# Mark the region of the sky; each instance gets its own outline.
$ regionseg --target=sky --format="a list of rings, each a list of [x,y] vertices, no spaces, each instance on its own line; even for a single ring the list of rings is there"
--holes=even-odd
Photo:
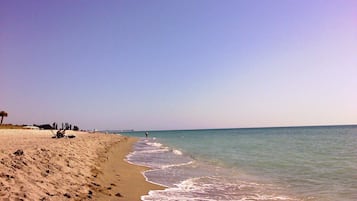
[[[69,122],[85,129],[124,129],[147,130],[255,127],[357,124],[357,1],[351,0],[204,0],[186,1],[172,0],[132,1],[108,0],[104,1],[72,0],[49,1],[45,0],[1,0],[0,5],[0,109],[9,112],[4,123],[21,124],[37,124],[57,122]]]

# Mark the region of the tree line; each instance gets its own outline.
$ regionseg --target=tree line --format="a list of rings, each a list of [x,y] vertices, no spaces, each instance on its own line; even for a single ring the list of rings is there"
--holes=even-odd
[[[37,125],[35,124],[33,125],[39,127],[41,129],[54,129],[59,130],[57,129],[66,130],[70,130],[79,131],[79,127],[75,125],[73,125],[69,123],[61,123],[61,127],[58,126],[57,122],[53,122],[52,125],[48,124]],[[5,111],[0,111],[0,118],[1,116],[0,125],[4,124],[3,123],[4,117],[8,117],[8,113]]]

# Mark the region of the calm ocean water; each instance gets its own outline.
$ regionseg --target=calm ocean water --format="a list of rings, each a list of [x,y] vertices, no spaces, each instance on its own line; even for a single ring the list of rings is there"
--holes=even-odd
[[[126,158],[131,163],[148,166],[151,170],[144,173],[148,180],[169,187],[164,191],[152,191],[141,199],[146,201],[171,200],[239,200],[243,201],[250,200],[268,201],[289,200],[318,201],[357,201],[357,126],[331,126],[329,127],[261,128],[253,129],[232,129],[210,130],[176,131],[150,131],[148,139],[144,138],[144,132],[132,132],[123,134],[142,137],[134,147],[134,151]]]

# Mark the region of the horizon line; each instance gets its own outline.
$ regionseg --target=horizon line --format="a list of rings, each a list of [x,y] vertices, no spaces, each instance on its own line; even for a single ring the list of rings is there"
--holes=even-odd
[[[321,127],[335,127],[339,126],[344,127],[353,127],[357,126],[357,124],[322,124],[320,125],[307,125],[287,126],[261,126],[253,127],[240,127],[220,128],[205,128],[185,129],[155,129],[151,130],[149,129],[145,130],[125,129],[112,129],[102,130],[105,131],[109,131],[128,132],[136,132],[155,131],[190,131],[209,130],[224,130],[243,129],[260,129],[287,128],[302,128]]]

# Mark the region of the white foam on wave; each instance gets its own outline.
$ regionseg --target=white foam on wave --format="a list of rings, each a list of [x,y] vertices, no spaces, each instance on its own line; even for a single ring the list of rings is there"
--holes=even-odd
[[[126,162],[130,164],[137,165],[137,164],[131,161],[131,158],[134,156],[135,152],[136,151],[129,153],[124,160]]]
[[[141,196],[141,200],[146,201],[151,201],[164,200],[171,201],[169,200],[192,201],[197,200],[197,198],[190,196],[190,192],[194,191],[198,191],[201,189],[195,184],[194,180],[198,178],[193,178],[184,181],[172,188],[167,188],[163,190],[161,190],[149,191],[148,195]],[[205,201],[213,201],[216,199],[204,198],[200,198],[200,200]]]
[[[154,147],[158,147],[159,148],[163,146],[163,144],[156,142],[147,142],[146,144]]]
[[[166,188],[170,187],[159,183],[154,182],[148,179],[148,178],[145,174],[146,172],[155,171],[153,170],[147,170],[140,173],[144,176],[144,177],[146,181],[147,182],[157,185],[162,186]]]
[[[227,183],[219,177],[196,177],[181,182],[173,187],[162,190],[150,191],[148,195],[143,196],[140,198],[144,201],[166,200],[168,201],[173,200],[192,201],[190,200],[210,201],[214,200],[227,201],[235,200],[238,201],[263,201],[261,200],[270,201],[296,201],[298,200],[286,196],[280,195],[276,195],[262,192],[261,189],[256,189],[256,184],[247,182],[237,183]]]
[[[173,152],[174,154],[179,155],[183,155],[183,154],[180,150],[174,149]]]
[[[168,169],[166,168],[176,167],[188,165],[192,164],[194,161],[188,161],[190,162],[176,164],[166,165],[162,166],[162,169]]]
[[[125,157],[128,159],[130,159],[136,155],[141,154],[156,153],[168,152],[171,151],[167,148],[163,148],[161,149],[146,150],[136,151],[131,152]]]
[[[266,195],[262,195],[256,194],[254,195],[250,195],[238,200],[239,201],[270,201],[268,200],[275,201],[283,201],[287,200],[292,201],[298,201],[297,199],[293,199],[289,197],[283,196]]]
[[[165,147],[160,149],[148,150],[139,151],[136,153],[157,153],[166,152],[170,151],[169,148]]]

